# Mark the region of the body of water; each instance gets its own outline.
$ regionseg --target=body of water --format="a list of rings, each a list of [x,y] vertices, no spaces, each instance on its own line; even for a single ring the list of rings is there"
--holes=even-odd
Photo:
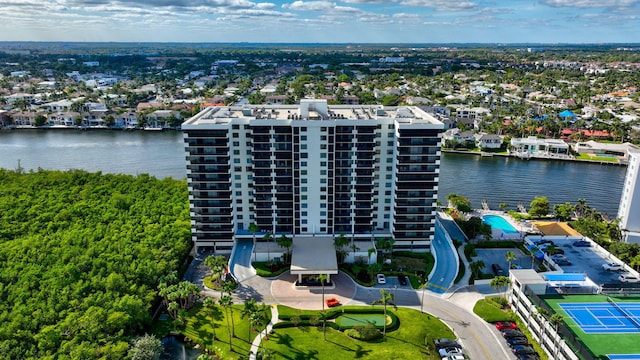
[[[576,203],[582,197],[593,207],[614,217],[617,213],[626,167],[557,161],[525,160],[500,157],[483,157],[471,155],[443,153],[441,162],[439,196],[441,202],[446,204],[446,195],[453,193],[468,197],[472,202],[473,207],[479,208],[484,198],[492,208],[496,209],[503,202],[515,209],[520,202],[527,207],[536,196],[547,196],[552,204],[568,202]],[[136,174],[146,173],[159,178],[170,177],[180,179],[186,178],[186,161],[182,133],[176,132],[42,130],[0,131],[0,168],[16,169],[19,165],[26,170],[39,168],[60,170],[81,169],[94,172]]]

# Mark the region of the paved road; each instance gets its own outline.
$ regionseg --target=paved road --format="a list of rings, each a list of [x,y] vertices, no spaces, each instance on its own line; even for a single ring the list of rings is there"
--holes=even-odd
[[[451,286],[457,275],[458,269],[458,258],[457,253],[451,242],[447,239],[443,227],[437,223],[436,227],[434,239],[432,242],[431,247],[436,263],[434,269],[430,275],[429,282],[427,287],[429,290],[439,294],[445,293]]]
[[[251,260],[253,249],[253,241],[249,238],[244,240],[238,240],[231,258],[229,262],[229,267],[231,272],[236,279],[241,282],[254,276],[256,276],[256,271],[251,265]]]

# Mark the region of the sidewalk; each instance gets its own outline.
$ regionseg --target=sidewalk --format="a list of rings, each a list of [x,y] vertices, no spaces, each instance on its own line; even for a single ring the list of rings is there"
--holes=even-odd
[[[273,328],[273,324],[277,323],[279,316],[277,306],[276,304],[271,304],[271,312],[272,316],[270,321],[267,325],[265,329],[256,336],[253,341],[250,349],[249,360],[256,360],[262,339],[270,334]]]

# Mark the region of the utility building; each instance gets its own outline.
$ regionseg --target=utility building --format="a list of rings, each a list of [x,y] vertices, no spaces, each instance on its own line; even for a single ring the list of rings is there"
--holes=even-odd
[[[192,238],[197,248],[208,247],[222,254],[231,253],[236,240],[253,238],[248,225],[256,223],[260,234],[284,234],[293,239],[293,260],[306,258],[295,251],[313,246],[314,242],[330,241],[341,233],[353,241],[367,241],[370,245],[374,239],[383,238],[395,239],[394,248],[424,252],[428,251],[435,229],[442,123],[418,107],[386,107],[378,105],[328,105],[325,100],[304,100],[298,105],[244,105],[207,108],[182,124],[187,154],[187,174],[192,224]]]

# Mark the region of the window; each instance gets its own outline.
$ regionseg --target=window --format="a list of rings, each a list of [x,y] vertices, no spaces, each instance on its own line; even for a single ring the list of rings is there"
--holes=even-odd
[[[306,219],[302,219],[301,222],[301,224],[305,224],[305,226],[308,222],[308,220]]]
[[[307,165],[307,161],[301,161],[300,165],[303,167],[306,167]]]
[[[387,180],[393,179],[392,178],[392,174],[386,174],[386,176],[385,176]]]
[[[321,178],[320,180],[321,184],[325,184],[327,183],[327,179],[325,178]]]
[[[320,154],[321,158],[327,158],[327,153],[322,153]]]
[[[304,159],[308,158],[308,153],[304,152],[302,153],[300,153],[300,157]]]
[[[387,144],[389,146],[394,146],[394,142],[392,141],[388,141]]]
[[[320,138],[321,141],[326,141],[327,140],[327,136],[326,135],[322,135]]]
[[[391,216],[387,213],[385,214],[384,215],[384,219],[389,219],[390,217]]]
[[[239,138],[239,133],[234,132],[233,134],[232,132],[232,137],[235,138]]]
[[[327,144],[321,144],[320,147],[322,149],[327,149]]]
[[[242,169],[242,167],[240,166],[235,166],[234,169],[235,172],[240,172]]]
[[[301,180],[301,183],[306,184],[307,182],[307,178],[303,178],[299,180]]]
[[[232,127],[233,130],[239,130],[239,124],[233,124]]]
[[[233,141],[233,146],[235,147],[239,147],[239,141]]]
[[[234,179],[237,180],[241,180],[241,176],[240,174],[236,174],[235,176],[234,174]]]
[[[300,147],[301,145],[301,149],[306,150],[307,148],[307,144],[301,144]]]
[[[326,169],[322,169],[321,171],[320,169],[320,173],[321,175],[325,175],[327,174],[327,170]]]
[[[393,138],[395,134],[393,132],[389,132],[387,137],[389,138]]]
[[[234,156],[235,155],[239,155],[240,154],[240,150],[236,150],[238,149],[234,150],[233,151]]]
[[[302,211],[301,214],[301,216],[306,217],[308,213],[306,212],[308,211]]]
[[[239,220],[242,220],[243,219],[243,215],[239,214],[238,214],[236,218]]]
[[[326,211],[320,211],[320,216],[326,216]]]
[[[307,170],[302,170],[300,171],[301,175],[307,175]]]
[[[301,187],[301,191],[303,192],[307,192],[307,187],[305,186],[303,187]]]
[[[386,170],[388,171],[392,171],[392,166],[386,166]]]
[[[326,219],[320,219],[320,223],[322,224],[326,224]]]
[[[307,131],[307,127],[301,127],[300,130],[302,132],[306,132]]]
[[[305,135],[301,135],[300,137],[301,141],[305,141],[307,140],[307,136]]]
[[[236,183],[235,186],[235,188],[241,188],[242,184],[240,183]]]
[[[242,196],[242,192],[241,191],[237,191],[235,192],[236,196]]]
[[[302,203],[301,206],[301,208],[306,208],[304,209],[308,208],[308,204],[306,203]]]
[[[246,155],[251,155],[252,154],[252,150],[247,150],[246,153]]]
[[[320,232],[326,232],[326,227],[320,227]]]
[[[237,159],[234,159],[234,163],[239,164],[241,162],[239,158],[235,158]]]
[[[306,202],[307,198],[307,195],[301,195],[301,200],[305,200]]]
[[[320,164],[320,166],[326,166],[327,164],[327,162],[325,161],[321,161]]]
[[[395,128],[394,124],[389,124],[388,127],[388,129],[394,129]]]

